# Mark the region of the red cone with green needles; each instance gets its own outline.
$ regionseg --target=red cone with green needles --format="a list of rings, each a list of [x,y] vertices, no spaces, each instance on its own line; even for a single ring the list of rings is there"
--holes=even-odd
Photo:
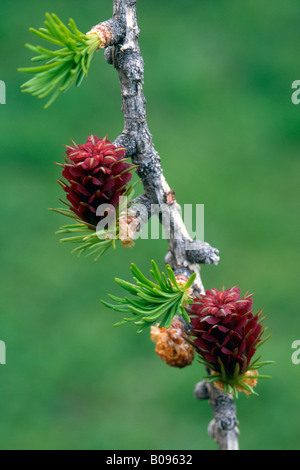
[[[193,328],[191,333],[194,337],[194,345],[200,356],[200,360],[209,368],[212,374],[208,379],[212,381],[221,382],[224,391],[237,395],[239,390],[251,393],[255,393],[251,385],[258,378],[267,376],[258,375],[256,369],[267,363],[251,362],[258,347],[264,342],[261,338],[264,329],[260,322],[261,311],[254,314],[252,310],[252,295],[246,295],[240,299],[240,289],[235,286],[227,290],[219,291],[217,289],[207,290],[205,295],[201,295],[194,299],[190,315]]]
[[[67,153],[66,163],[61,165],[63,168],[62,176],[67,180],[68,184],[62,180],[59,181],[67,195],[67,198],[70,204],[70,208],[82,221],[95,226],[99,222],[100,218],[96,214],[98,206],[102,204],[109,204],[117,208],[121,196],[126,192],[126,186],[132,177],[131,171],[133,167],[124,157],[125,153],[125,149],[114,146],[107,138],[101,139],[95,136],[91,135],[84,145],[79,145],[67,146],[66,155]]]

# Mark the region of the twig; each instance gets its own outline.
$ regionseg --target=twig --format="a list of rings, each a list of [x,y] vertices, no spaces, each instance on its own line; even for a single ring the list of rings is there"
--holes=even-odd
[[[134,164],[138,165],[137,172],[143,184],[145,194],[138,198],[136,202],[142,202],[148,208],[152,205],[157,205],[168,222],[168,251],[165,260],[177,273],[184,274],[189,277],[192,273],[196,273],[196,279],[193,286],[195,293],[200,294],[205,292],[200,275],[200,263],[217,264],[219,260],[218,250],[203,241],[193,241],[189,235],[182,219],[180,207],[175,199],[175,193],[169,186],[163,174],[160,157],[154,147],[151,134],[148,127],[146,116],[146,101],[143,93],[144,63],[138,41],[139,32],[136,9],[136,0],[113,0],[113,20],[104,23],[106,27],[111,28],[111,37],[119,39],[112,41],[105,51],[105,57],[107,62],[114,65],[119,75],[122,98],[122,109],[124,116],[124,130],[113,144],[127,148],[127,156],[131,158]],[[238,449],[235,407],[232,398],[219,392],[212,384],[205,384],[207,397],[214,412],[215,418],[208,428],[211,435],[219,445],[220,449]],[[148,217],[143,214],[143,222]],[[116,25],[117,31],[112,31]]]
[[[194,392],[195,397],[200,400],[204,400],[208,399],[214,413],[214,419],[209,423],[208,430],[209,435],[212,437],[219,446],[220,450],[239,450],[238,438],[239,432],[238,427],[238,422],[236,416],[236,407],[233,398],[229,395],[225,395],[222,393],[215,387],[204,380],[196,385]]]

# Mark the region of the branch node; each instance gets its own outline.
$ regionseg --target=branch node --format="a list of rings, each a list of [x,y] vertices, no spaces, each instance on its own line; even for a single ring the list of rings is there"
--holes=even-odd
[[[136,141],[134,137],[125,131],[114,141],[114,145],[118,147],[124,147],[126,151],[126,155],[125,153],[126,158],[131,157],[136,154],[137,148]]]
[[[219,254],[219,250],[213,247],[206,242],[195,240],[196,241],[187,242],[187,247],[185,252],[187,258],[191,263],[208,264],[213,264],[217,265],[220,259]]]
[[[112,34],[110,28],[104,23],[100,23],[92,28],[87,34],[88,35],[96,34],[99,38],[100,42],[98,49],[100,49],[105,48],[111,44],[112,38]]]
[[[109,46],[105,49],[104,53],[104,57],[107,63],[111,65],[115,65],[114,52],[115,54],[115,47],[113,46]]]
[[[205,380],[202,381],[196,384],[194,391],[194,395],[196,399],[201,400],[206,400],[209,398],[209,394]]]
[[[176,202],[175,197],[175,191],[173,190],[171,190],[167,192],[166,197],[166,202],[168,205],[172,205]]]

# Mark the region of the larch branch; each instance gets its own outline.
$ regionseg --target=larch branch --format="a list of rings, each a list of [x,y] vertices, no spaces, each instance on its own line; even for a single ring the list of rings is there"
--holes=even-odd
[[[113,144],[127,148],[127,155],[137,167],[137,172],[143,184],[144,194],[135,201],[142,202],[148,208],[152,205],[157,205],[167,212],[166,220],[170,222],[168,246],[168,252],[164,261],[172,266],[175,273],[185,274],[188,278],[192,273],[196,273],[196,278],[193,286],[195,295],[205,293],[200,274],[200,263],[217,264],[219,260],[219,253],[217,249],[202,241],[191,239],[184,224],[181,213],[181,209],[174,196],[175,192],[169,186],[164,176],[159,155],[155,149],[146,118],[146,102],[143,91],[144,71],[144,63],[138,42],[139,30],[137,21],[136,0],[113,0],[113,18],[103,23],[108,31],[107,46],[105,50],[105,58],[107,62],[115,67],[119,75],[122,99],[122,110],[124,117],[124,128],[122,133]],[[209,427],[209,432],[218,444],[220,449],[238,449],[238,435],[235,405],[231,397],[220,392],[211,384],[206,383],[202,386],[196,385],[195,396],[200,399],[199,390],[202,390],[201,399],[208,398],[214,412],[214,418]],[[143,216],[144,223],[147,218],[147,211]],[[148,209],[148,218],[151,213]]]

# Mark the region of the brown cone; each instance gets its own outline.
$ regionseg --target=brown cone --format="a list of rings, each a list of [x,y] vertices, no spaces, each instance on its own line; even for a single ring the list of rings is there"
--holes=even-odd
[[[191,364],[194,358],[195,353],[194,349],[184,338],[186,337],[186,333],[183,329],[183,322],[175,316],[172,323],[168,329],[155,326],[151,326],[151,338],[156,344],[156,348],[155,350],[158,356],[167,364],[173,367],[182,368]]]

